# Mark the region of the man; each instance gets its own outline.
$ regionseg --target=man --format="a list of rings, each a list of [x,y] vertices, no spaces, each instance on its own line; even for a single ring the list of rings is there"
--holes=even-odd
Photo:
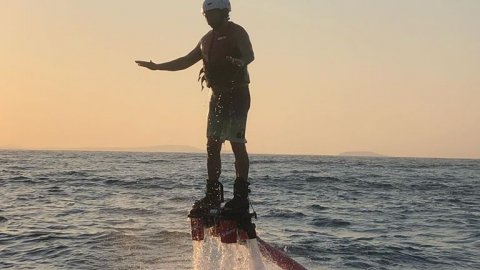
[[[219,180],[221,169],[221,162],[220,155],[222,144],[226,139],[230,141],[235,158],[236,179],[234,185],[234,198],[225,204],[224,208],[233,212],[243,213],[248,211],[249,206],[248,197],[249,190],[248,184],[249,159],[245,144],[246,142],[245,135],[247,116],[250,105],[250,95],[248,86],[250,81],[247,67],[254,59],[254,54],[247,32],[240,26],[228,20],[231,7],[229,0],[206,0],[203,4],[202,11],[212,29],[203,37],[195,48],[185,56],[172,61],[159,64],[145,61],[135,61],[138,65],[153,70],[160,70],[175,71],[185,69],[203,59],[203,67],[201,71],[202,88],[204,80],[212,90],[209,109],[207,133],[207,151],[208,155],[207,162],[208,176],[206,188],[206,196],[194,204],[191,213],[201,212],[213,208],[218,208],[223,200],[223,187]]]

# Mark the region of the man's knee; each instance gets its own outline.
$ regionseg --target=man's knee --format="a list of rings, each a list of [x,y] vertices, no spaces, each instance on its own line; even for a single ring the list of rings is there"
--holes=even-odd
[[[221,149],[222,145],[222,141],[218,138],[213,137],[209,137],[207,143],[207,151],[210,152],[219,152]]]
[[[246,145],[247,144],[243,143],[231,142],[232,150],[235,154],[247,154]]]

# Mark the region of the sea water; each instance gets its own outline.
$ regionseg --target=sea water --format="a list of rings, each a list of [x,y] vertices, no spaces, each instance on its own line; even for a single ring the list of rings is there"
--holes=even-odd
[[[251,200],[259,218],[255,222],[260,237],[309,269],[480,269],[480,160],[393,158],[368,158],[317,156],[251,155]],[[43,151],[0,151],[0,269],[193,269],[211,260],[212,269],[219,267],[227,254],[238,256],[248,254],[245,246],[220,247],[218,243],[194,243],[191,239],[187,214],[194,200],[202,196],[206,177],[206,154]],[[230,154],[224,154],[222,181],[225,187],[225,198],[231,197],[234,177],[234,160]],[[208,253],[211,258],[205,258],[202,249],[217,249]],[[273,269],[275,265],[265,260],[265,267]]]

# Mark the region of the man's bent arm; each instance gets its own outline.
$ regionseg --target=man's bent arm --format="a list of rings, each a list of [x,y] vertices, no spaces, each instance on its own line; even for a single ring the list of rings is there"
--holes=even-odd
[[[243,63],[245,65],[247,65],[251,63],[254,59],[254,54],[251,42],[248,34],[244,29],[243,31],[239,31],[236,35],[237,44],[242,56],[243,57],[239,58]]]

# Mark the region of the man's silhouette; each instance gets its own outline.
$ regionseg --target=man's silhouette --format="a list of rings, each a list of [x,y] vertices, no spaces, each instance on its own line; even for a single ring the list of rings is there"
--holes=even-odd
[[[220,155],[222,144],[226,139],[230,141],[235,158],[236,179],[234,185],[234,198],[225,204],[224,209],[241,213],[248,212],[249,204],[248,200],[249,186],[248,178],[249,164],[245,135],[248,110],[250,106],[249,77],[247,67],[255,58],[248,34],[242,27],[230,21],[229,14],[231,7],[229,0],[205,0],[202,10],[207,22],[213,28],[200,41],[194,49],[185,56],[172,61],[158,64],[151,61],[136,61],[137,65],[154,70],[176,71],[185,69],[203,59],[203,67],[200,74],[202,82],[206,82],[207,87],[212,88],[212,93],[209,108],[207,134],[207,148],[208,156],[207,160],[208,176],[205,197],[195,202],[191,213],[200,212],[213,208],[219,207],[223,199],[223,187],[219,180],[221,169],[221,162]]]

